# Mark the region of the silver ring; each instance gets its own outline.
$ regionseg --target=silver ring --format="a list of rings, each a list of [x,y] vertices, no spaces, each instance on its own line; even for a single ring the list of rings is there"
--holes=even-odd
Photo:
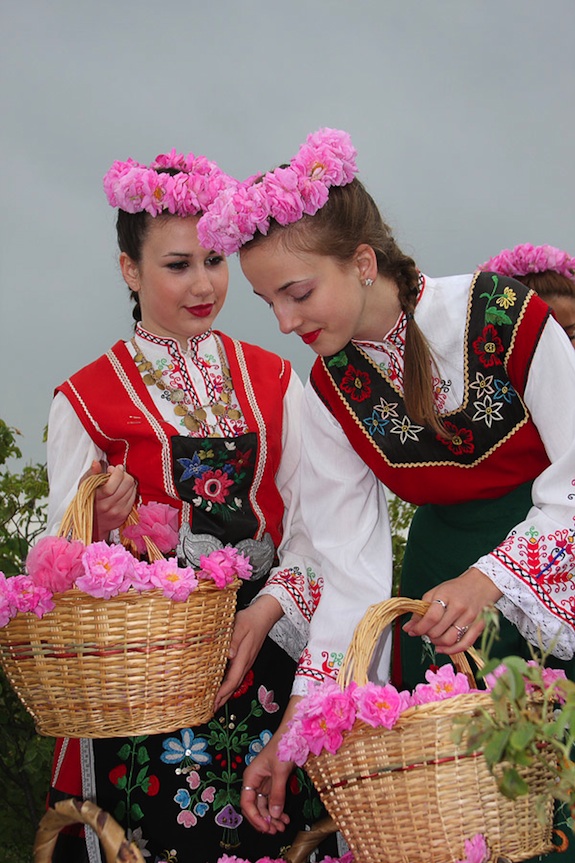
[[[441,605],[444,609],[445,610],[447,610],[447,603],[446,603],[441,599],[435,599],[433,601]]]
[[[259,793],[258,791],[257,796],[259,798],[265,798],[267,799],[269,795],[263,793]]]
[[[244,786],[244,784],[241,788],[241,791],[252,791],[257,793],[257,790],[254,788],[250,786]]]
[[[466,625],[461,627],[455,624],[452,625],[456,628],[458,634],[457,636],[456,643],[459,643],[463,638],[468,631],[469,627]]]

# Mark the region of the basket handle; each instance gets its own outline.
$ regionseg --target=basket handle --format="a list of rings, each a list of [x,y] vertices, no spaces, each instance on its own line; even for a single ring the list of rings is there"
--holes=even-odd
[[[289,849],[284,853],[282,859],[287,863],[306,863],[310,855],[318,846],[322,840],[336,832],[338,829],[334,821],[330,815],[316,822],[309,830],[303,830],[298,833]]]
[[[107,863],[144,863],[143,855],[138,847],[127,840],[124,831],[112,816],[90,801],[82,801],[70,798],[58,802],[44,814],[39,824],[34,845],[34,863],[50,863],[60,829],[75,823],[84,823],[93,829],[101,843],[105,853]]]
[[[58,536],[70,536],[81,541],[86,545],[92,543],[94,508],[94,497],[97,489],[108,481],[110,475],[106,473],[100,473],[89,476],[80,482],[77,492],[64,513],[58,532]],[[132,553],[137,554],[134,544],[123,536],[123,528],[138,523],[138,514],[134,506],[120,530],[120,535],[122,542]],[[163,559],[162,553],[151,539],[143,537],[150,561]]]
[[[430,603],[405,597],[392,597],[392,598],[370,606],[357,626],[345,656],[337,678],[342,690],[354,680],[358,685],[365,685],[368,681],[368,672],[375,648],[384,629],[398,617],[405,613],[414,613],[423,615],[429,607]],[[458,671],[466,675],[472,688],[476,688],[475,677],[464,651],[449,656]],[[475,650],[471,647],[467,652],[473,657],[474,661],[480,668],[483,664]]]

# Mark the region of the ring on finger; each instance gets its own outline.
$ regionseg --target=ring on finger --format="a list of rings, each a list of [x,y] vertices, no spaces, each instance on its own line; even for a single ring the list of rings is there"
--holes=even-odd
[[[441,599],[435,599],[433,601],[441,605],[444,609],[445,610],[447,610],[447,603]]]
[[[260,798],[265,798],[267,799],[269,795],[263,793],[257,792],[257,797]]]
[[[242,785],[241,790],[242,791],[252,791],[257,793],[257,789],[253,787],[245,785]]]
[[[454,628],[456,628],[458,634],[456,639],[456,643],[459,643],[463,638],[468,631],[469,627],[466,625],[461,627],[456,624],[453,624]]]

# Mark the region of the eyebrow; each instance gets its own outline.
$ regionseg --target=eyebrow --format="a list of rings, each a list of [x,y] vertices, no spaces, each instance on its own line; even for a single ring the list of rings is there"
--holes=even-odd
[[[161,257],[170,257],[175,256],[189,258],[193,257],[193,253],[187,253],[175,251],[171,252],[163,253],[165,254]]]

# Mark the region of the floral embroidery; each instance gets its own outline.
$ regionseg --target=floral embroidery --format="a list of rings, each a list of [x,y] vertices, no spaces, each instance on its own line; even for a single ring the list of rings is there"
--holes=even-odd
[[[382,419],[387,419],[391,417],[397,417],[398,415],[397,409],[398,405],[398,402],[391,403],[386,401],[384,398],[380,397],[379,404],[374,406],[374,412],[379,414]]]
[[[322,655],[323,658],[322,667],[323,672],[331,676],[334,676],[334,672],[341,667],[343,660],[343,653],[337,653],[333,652],[329,654],[323,650]]]
[[[214,471],[208,470],[200,477],[195,480],[194,485],[194,491],[207,501],[206,507],[209,508],[211,503],[225,503],[228,496],[230,487],[234,484],[227,474],[218,469]]]
[[[416,441],[419,439],[419,433],[423,430],[423,426],[420,426],[413,423],[407,415],[402,420],[398,419],[392,419],[392,425],[391,432],[400,436],[400,440],[402,444],[408,439]]]
[[[509,381],[504,381],[497,379],[494,382],[495,393],[494,391],[494,399],[504,401],[510,404],[517,394],[515,390]]]
[[[487,376],[478,371],[476,374],[474,382],[470,383],[470,389],[476,390],[479,395],[493,395],[494,391],[493,382],[493,375]]]
[[[228,442],[225,448],[214,446],[210,439],[200,441],[198,450],[190,457],[180,457],[175,460],[184,469],[178,481],[187,492],[188,497],[196,508],[212,513],[220,514],[242,510],[242,502],[238,493],[255,458],[254,447],[240,450],[234,442]]]
[[[443,443],[456,455],[460,455],[464,453],[472,453],[475,448],[473,437],[473,432],[469,429],[457,427],[455,424],[448,421],[444,421],[445,430],[453,436],[449,441],[438,434],[437,439]]]
[[[343,377],[340,385],[342,390],[350,395],[354,401],[361,402],[368,398],[371,394],[371,379],[367,372],[357,369],[353,366],[349,365]]]
[[[510,286],[505,286],[501,292],[499,292],[499,277],[494,274],[491,277],[493,283],[493,287],[490,293],[485,292],[480,294],[480,298],[486,298],[487,302],[485,312],[485,322],[495,324],[512,324],[511,318],[507,315],[505,310],[510,308],[515,305],[517,298],[516,292]]]
[[[122,763],[118,764],[110,770],[108,775],[111,783],[118,789],[124,792],[123,798],[118,801],[113,814],[117,821],[126,823],[128,829],[132,829],[133,823],[142,820],[144,813],[136,798],[140,793],[150,797],[157,795],[160,789],[160,782],[157,776],[149,773],[149,766],[150,758],[147,747],[143,745],[149,735],[144,735],[131,738],[121,747],[117,754]]]
[[[484,400],[474,402],[474,407],[476,408],[476,412],[471,419],[474,421],[484,421],[486,424],[490,429],[493,421],[499,421],[505,419],[501,416],[502,402],[494,403],[490,396],[485,396]]]
[[[497,365],[501,365],[502,361],[499,355],[504,352],[504,347],[495,327],[491,324],[487,324],[484,328],[481,336],[473,341],[473,348],[481,363],[487,368]]]
[[[371,416],[364,419],[363,421],[372,437],[377,433],[385,436],[385,427],[389,425],[389,419],[383,419],[377,412],[375,408]]]

